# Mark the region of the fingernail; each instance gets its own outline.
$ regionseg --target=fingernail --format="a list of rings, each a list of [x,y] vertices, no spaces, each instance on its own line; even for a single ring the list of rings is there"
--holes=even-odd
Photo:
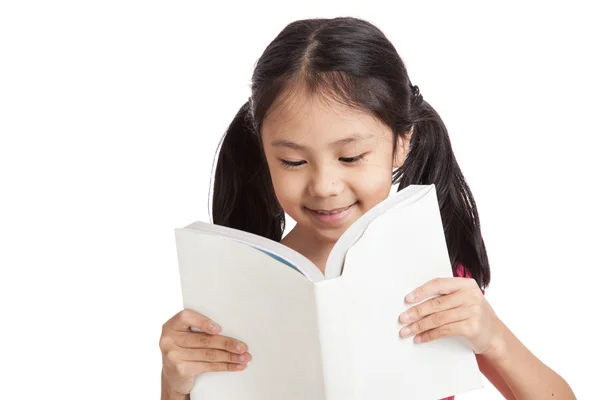
[[[416,336],[414,339],[414,343],[418,343],[417,344],[421,342],[422,340],[421,336]]]
[[[406,296],[406,300],[409,302],[413,302],[415,300],[415,296],[414,293],[410,292],[412,293],[410,293]]]
[[[243,350],[243,345],[239,343],[236,345],[236,349],[239,353],[240,352]]]
[[[214,323],[212,321],[209,325],[209,327],[210,331],[215,333],[219,331],[219,327]]]
[[[402,337],[406,337],[410,335],[411,331],[410,328],[406,327],[405,327],[401,329],[400,334]]]
[[[410,321],[410,317],[406,312],[402,312],[399,317],[400,321],[401,322],[405,323]]]

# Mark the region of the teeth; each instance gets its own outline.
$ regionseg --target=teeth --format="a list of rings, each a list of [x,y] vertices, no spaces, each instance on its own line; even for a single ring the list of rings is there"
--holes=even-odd
[[[323,215],[333,215],[341,212],[345,210],[346,208],[338,210],[332,212],[318,211],[316,212]]]

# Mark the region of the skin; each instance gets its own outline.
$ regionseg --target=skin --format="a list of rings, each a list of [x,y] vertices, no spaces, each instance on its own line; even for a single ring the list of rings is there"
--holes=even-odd
[[[286,100],[275,105],[264,121],[261,130],[263,145],[277,199],[286,213],[296,222],[295,226],[281,242],[306,256],[323,272],[327,257],[338,238],[358,217],[390,195],[393,168],[401,167],[407,153],[410,134],[395,139],[391,129],[370,114],[346,106],[324,96],[309,96],[299,91],[290,96],[283,96]],[[314,210],[332,211],[351,205],[348,215],[338,223],[323,223],[314,217]],[[393,154],[393,140],[397,140],[397,152]]]
[[[314,262],[323,272],[327,257],[334,244],[348,226],[364,213],[389,195],[393,169],[402,165],[409,150],[410,133],[394,139],[391,129],[366,112],[350,108],[323,96],[309,96],[300,90],[275,107],[265,120],[261,131],[264,148],[276,195],[284,211],[296,222],[296,227],[281,241]],[[447,336],[463,336],[476,355],[481,372],[507,399],[576,398],[569,386],[562,378],[533,355],[500,320],[473,279],[461,278],[439,278],[426,283],[406,296],[407,303],[421,303],[410,308],[397,319],[405,325],[399,333],[401,337],[414,339],[416,343],[423,343]],[[309,210],[330,210],[354,204],[352,211],[340,224],[328,225],[315,220]],[[393,152],[393,140],[397,140],[397,151]],[[348,162],[361,154],[363,159]],[[367,138],[356,139],[355,133]]]
[[[324,272],[327,257],[338,238],[356,219],[388,196],[391,189],[392,171],[402,165],[409,150],[410,132],[395,139],[391,129],[368,113],[345,106],[326,96],[311,96],[301,89],[296,89],[273,106],[264,121],[261,130],[263,146],[277,198],[285,212],[296,221],[296,225],[281,242],[307,257]],[[575,399],[572,390],[562,378],[533,355],[496,315],[475,281],[469,278],[437,278],[420,286],[406,296],[405,302],[415,304],[397,318],[401,324],[400,337],[422,343],[448,336],[462,336],[476,354],[480,370],[506,399]],[[220,326],[204,316],[188,310],[183,310],[164,324],[160,344],[163,356],[162,399],[188,399],[195,376],[206,372],[243,370],[251,357],[245,344],[234,339],[219,335]],[[350,206],[342,221],[324,222],[312,210],[333,210]],[[202,332],[189,332],[190,327],[194,327]],[[394,139],[397,145],[394,153]]]

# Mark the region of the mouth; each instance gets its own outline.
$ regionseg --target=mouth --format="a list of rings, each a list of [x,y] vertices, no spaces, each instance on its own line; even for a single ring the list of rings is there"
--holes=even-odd
[[[336,214],[342,212],[346,210],[353,205],[352,203],[352,205],[340,208],[330,210],[326,210],[318,209],[320,210],[314,209],[310,209],[309,207],[309,210],[315,212],[319,214],[325,215],[329,215]]]
[[[312,219],[322,224],[338,224],[344,220],[352,211],[358,202],[354,202],[354,203],[348,206],[340,208],[332,209],[313,209],[305,207],[309,213]]]

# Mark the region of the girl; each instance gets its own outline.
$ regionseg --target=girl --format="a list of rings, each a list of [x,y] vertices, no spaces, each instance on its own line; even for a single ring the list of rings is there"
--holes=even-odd
[[[406,301],[416,303],[427,297],[441,295],[409,309],[398,318],[403,327],[398,335],[421,343],[450,335],[463,336],[476,354],[480,370],[507,399],[574,398],[573,392],[562,378],[536,358],[511,332],[495,314],[481,292],[490,282],[490,271],[475,201],[456,161],[444,123],[411,82],[403,63],[393,46],[379,29],[365,21],[352,18],[298,20],[287,26],[266,49],[258,61],[252,78],[251,97],[236,115],[223,140],[216,167],[212,209],[214,223],[255,233],[282,243],[306,256],[323,271],[328,254],[344,230],[361,215],[388,196],[392,185],[397,182],[399,190],[413,184],[435,184],[448,247],[455,278],[431,280],[406,296]],[[241,371],[251,359],[248,347],[234,338],[219,336],[218,322],[184,309],[164,324],[160,344],[163,357],[162,399],[187,399],[196,375],[212,371]],[[286,213],[297,223],[283,239]],[[200,333],[190,331],[191,326],[200,329]]]

